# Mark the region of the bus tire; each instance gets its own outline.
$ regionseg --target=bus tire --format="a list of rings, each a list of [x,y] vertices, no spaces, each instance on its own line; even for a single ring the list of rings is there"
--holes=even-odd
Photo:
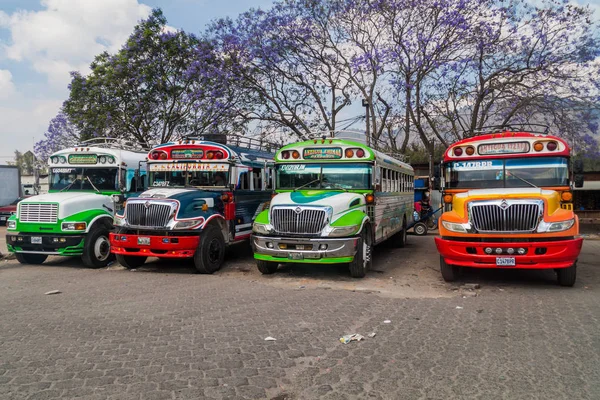
[[[557,280],[560,286],[571,287],[575,284],[576,280],[576,274],[577,264],[575,263],[570,267],[557,269]]]
[[[427,226],[422,222],[418,222],[414,225],[413,229],[415,234],[419,236],[423,236],[427,234],[428,230]]]
[[[440,256],[440,268],[441,274],[445,282],[453,282],[457,279],[459,272],[459,267],[457,266],[447,264],[442,256]]]
[[[147,258],[148,257],[140,256],[132,256],[117,254],[116,257],[117,262],[121,265],[127,269],[133,269],[137,268],[141,266],[146,262]]]
[[[402,230],[393,235],[392,239],[393,243],[393,246],[397,248],[403,248],[406,246],[407,240],[407,226],[406,219],[404,219],[403,222],[402,226]]]
[[[15,253],[16,258],[20,264],[28,264],[39,265],[43,263],[47,258],[48,256],[44,254],[21,253]]]
[[[204,229],[200,238],[200,242],[194,256],[194,264],[197,271],[203,274],[211,274],[220,269],[223,263],[225,251],[225,242],[222,234],[219,228],[214,225],[210,225]]]
[[[354,278],[363,278],[366,274],[369,269],[372,262],[372,246],[369,239],[369,235],[363,230],[358,240],[357,247],[357,251],[352,262],[349,263],[350,275]]]
[[[278,268],[279,264],[279,263],[262,260],[256,260],[258,270],[263,274],[272,274],[276,272]]]
[[[101,221],[100,221],[93,225],[84,240],[84,247],[82,257],[84,265],[89,268],[102,268],[106,266],[115,259],[114,255],[110,252],[109,229],[108,225]]]

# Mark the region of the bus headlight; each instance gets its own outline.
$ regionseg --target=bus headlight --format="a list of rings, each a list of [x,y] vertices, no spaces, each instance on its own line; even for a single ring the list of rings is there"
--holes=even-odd
[[[256,222],[254,222],[252,228],[252,229],[254,233],[263,234],[267,234],[265,235],[271,234],[274,230],[272,225],[270,224],[264,224]]]
[[[125,219],[124,217],[120,217],[116,215],[115,216],[113,222],[114,225],[117,226],[124,226],[125,224]]]
[[[470,229],[470,224],[464,224],[445,221],[442,221],[442,225],[447,229],[453,232],[463,233],[467,233]]]
[[[68,222],[66,222],[61,225],[62,230],[67,231],[85,231],[87,226],[88,225],[84,222],[72,222],[74,223]]]
[[[338,237],[349,236],[354,235],[358,230],[359,229],[359,225],[349,225],[351,226],[337,227],[332,227],[330,231],[328,236]]]
[[[541,221],[538,227],[537,232],[558,232],[570,229],[575,223],[575,219],[570,219],[570,220],[548,223],[544,221]]]
[[[174,225],[173,229],[192,229],[196,227],[201,224],[203,220],[190,220],[186,221],[179,221]]]
[[[14,220],[8,220],[7,225],[7,229],[16,229],[16,221]]]

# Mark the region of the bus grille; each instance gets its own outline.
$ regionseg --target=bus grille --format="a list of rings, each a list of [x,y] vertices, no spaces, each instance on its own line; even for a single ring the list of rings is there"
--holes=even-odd
[[[171,203],[159,203],[150,201],[142,202],[132,202],[130,201],[126,203],[126,215],[127,223],[132,226],[143,227],[166,227],[171,217],[174,207]]]
[[[320,233],[324,228],[327,223],[327,215],[326,210],[315,208],[304,208],[298,207],[282,208],[278,207],[272,209],[271,219],[274,229],[279,233],[302,234],[313,234]]]
[[[57,223],[58,212],[58,204],[38,203],[21,203],[19,206],[19,220],[22,222],[53,223]]]
[[[500,201],[492,201],[474,202],[469,205],[469,212],[470,220],[474,228],[479,232],[498,233],[532,232],[536,230],[539,222],[543,214],[543,201],[539,200],[530,200],[526,201],[520,200],[512,201],[502,200]]]

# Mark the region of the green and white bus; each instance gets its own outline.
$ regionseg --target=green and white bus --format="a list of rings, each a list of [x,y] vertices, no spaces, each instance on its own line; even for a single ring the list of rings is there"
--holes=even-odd
[[[7,222],[7,233],[6,238],[8,250],[15,253],[18,261],[25,264],[42,264],[49,255],[70,256],[81,256],[85,265],[94,268],[105,267],[111,260],[109,233],[112,229],[115,209],[123,204],[123,200],[133,194],[144,190],[147,151],[138,151],[132,147],[115,139],[97,138],[83,143],[75,147],[61,150],[51,155],[48,161],[49,167],[49,193],[30,197],[19,202],[17,212]]]
[[[397,247],[405,246],[407,226],[413,220],[414,200],[414,172],[411,166],[393,157],[356,141],[324,136],[321,138],[283,146],[276,154],[276,194],[271,200],[269,209],[260,213],[253,224],[252,244],[258,269],[264,274],[273,274],[281,263],[293,262],[323,264],[348,263],[351,277],[363,278],[372,264],[372,247],[390,238]]]

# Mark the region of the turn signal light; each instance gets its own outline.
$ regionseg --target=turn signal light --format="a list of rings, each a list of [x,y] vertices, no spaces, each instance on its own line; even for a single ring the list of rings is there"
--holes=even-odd
[[[297,151],[295,149],[292,153],[292,157],[295,159],[299,159],[300,155],[301,154]]]
[[[206,152],[206,158],[208,159],[212,159],[216,156],[215,155],[213,151],[210,151]]]
[[[163,160],[167,159],[167,154],[165,153],[160,153],[159,157],[162,161]]]
[[[369,204],[373,204],[375,199],[373,194],[367,194],[365,197],[366,203]]]
[[[473,155],[475,151],[474,147],[470,146],[466,148],[466,154],[469,155]]]
[[[452,198],[454,197],[450,194],[447,194],[443,196],[444,203],[448,204],[452,203]]]
[[[568,202],[572,201],[573,197],[571,192],[562,192],[561,196],[561,200],[565,202]]]
[[[534,147],[533,145],[535,151],[539,151],[538,152],[543,150],[544,146],[542,142],[538,142],[534,143]]]
[[[353,157],[354,155],[354,151],[351,149],[346,149],[345,154],[346,157],[349,158]]]

